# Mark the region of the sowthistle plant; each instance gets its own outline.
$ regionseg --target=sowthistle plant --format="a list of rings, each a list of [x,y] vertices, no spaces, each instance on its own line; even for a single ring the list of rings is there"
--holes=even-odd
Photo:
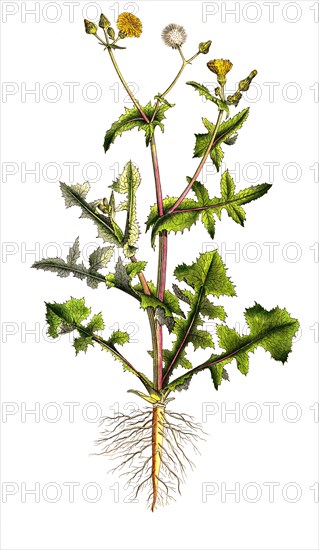
[[[190,416],[169,410],[168,405],[177,391],[187,390],[193,375],[207,371],[216,390],[229,377],[225,367],[234,360],[241,374],[248,374],[250,354],[260,345],[277,361],[286,362],[299,323],[286,310],[275,307],[268,311],[257,303],[244,311],[250,334],[242,335],[225,325],[226,315],[224,307],[213,303],[212,297],[235,296],[235,289],[217,250],[203,253],[190,265],[183,263],[175,268],[174,275],[178,283],[172,284],[172,291],[166,288],[168,236],[191,228],[200,219],[212,240],[215,234],[215,216],[220,220],[223,210],[238,224],[243,227],[246,215],[243,206],[265,195],[272,186],[264,183],[237,191],[229,171],[225,169],[220,178],[220,193],[212,197],[209,190],[198,179],[207,159],[211,159],[219,173],[224,155],[223,146],[233,146],[250,110],[246,107],[230,118],[230,108],[236,108],[256,75],[256,69],[239,82],[236,92],[225,98],[225,83],[233,64],[227,59],[208,60],[207,69],[216,75],[217,85],[213,94],[202,84],[192,81],[186,82],[217,109],[216,121],[202,119],[205,129],[204,133],[195,134],[194,158],[200,159],[193,176],[186,178],[187,184],[179,196],[163,197],[155,135],[159,128],[164,132],[165,113],[175,106],[166,99],[182,73],[196,58],[209,53],[211,41],[201,42],[195,54],[186,60],[182,48],[187,36],[183,26],[168,24],[162,32],[163,42],[181,57],[182,65],[169,87],[144,106],[135,98],[120,70],[115,57],[116,50],[125,50],[126,39],[141,36],[143,23],[135,15],[125,12],[118,15],[117,32],[103,13],[98,24],[85,20],[85,31],[96,38],[106,51],[121,82],[133,103],[107,131],[104,140],[104,149],[107,153],[113,142],[125,132],[137,128],[145,133],[146,147],[150,149],[154,174],[156,201],[146,222],[146,229],[151,231],[151,245],[158,250],[158,267],[156,285],[144,275],[147,262],[137,258],[140,229],[137,219],[136,202],[141,179],[139,170],[130,159],[118,177],[110,186],[112,190],[109,197],[96,200],[86,199],[90,189],[89,183],[70,185],[61,182],[61,190],[67,208],[77,206],[82,210],[81,218],[90,218],[98,228],[98,238],[110,246],[100,246],[90,255],[88,267],[81,261],[78,237],[70,249],[66,259],[49,258],[36,262],[33,267],[54,272],[61,277],[68,277],[71,273],[94,289],[100,284],[128,294],[147,314],[152,340],[153,377],[141,371],[119,351],[119,347],[129,341],[129,334],[118,330],[105,338],[100,335],[105,326],[100,312],[88,319],[92,312],[83,299],[72,298],[63,303],[46,303],[46,316],[49,336],[55,338],[64,333],[78,332],[73,344],[77,354],[92,345],[97,344],[137,378],[144,388],[129,390],[147,402],[146,407],[129,415],[119,414],[103,420],[104,430],[98,442],[102,447],[101,453],[120,459],[115,469],[122,472],[136,488],[136,495],[144,488],[150,488],[149,499],[152,511],[174,496],[185,476],[186,464],[193,465],[186,452],[187,445],[196,450],[198,440],[202,438],[202,429]],[[194,350],[214,348],[213,336],[202,328],[205,317],[216,322],[216,333],[221,351],[209,352],[205,361],[195,366],[186,356],[187,347],[192,343]],[[103,274],[113,256],[115,246],[122,251],[113,273]],[[117,217],[119,212],[127,213],[125,225],[121,227]],[[164,347],[164,341],[170,334],[175,338]],[[182,368],[182,374],[174,375],[177,368]]]

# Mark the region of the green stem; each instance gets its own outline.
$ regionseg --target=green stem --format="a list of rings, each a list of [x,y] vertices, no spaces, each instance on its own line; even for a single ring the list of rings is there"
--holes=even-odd
[[[109,39],[108,38],[107,33],[105,33],[106,43],[97,35],[95,35],[98,40],[104,45],[105,45],[107,49],[113,65],[122,84],[131,99],[133,103],[140,113],[146,123],[150,122],[147,116],[144,112],[142,108],[132,92],[131,91],[122,74],[116,61],[115,57],[111,48],[110,47]]]
[[[159,95],[163,98],[170,92],[175,85],[179,79],[186,66],[187,65],[191,63],[199,54],[199,52],[198,52],[188,60],[186,60],[182,52],[181,48],[177,48],[182,58],[183,63],[179,71],[174,79],[167,89],[161,94]],[[153,121],[156,115],[158,109],[160,105],[160,101],[158,98],[155,108],[151,121]]]
[[[162,354],[162,338],[161,331],[162,327],[156,322],[153,310],[150,307],[146,308],[151,331],[152,345],[154,357],[153,358],[153,375],[154,385],[157,389],[161,387],[161,374],[159,377],[159,372],[161,373],[162,366],[159,368],[162,364],[161,360]],[[132,101],[141,114],[144,120],[148,123],[150,122],[140,105],[129,88],[120,70],[113,53],[109,46],[109,42],[107,34],[105,33],[106,42],[103,41],[96,35],[99,41],[106,46],[113,65],[124,87]],[[154,171],[156,171],[156,175],[155,179],[156,183],[156,192],[158,200],[158,204],[162,204],[162,197],[161,186],[159,176],[158,161],[154,159]],[[142,271],[138,275],[144,291],[146,295],[150,295],[151,293],[143,273]],[[157,159],[155,138],[153,137],[151,144],[152,158]],[[131,261],[137,261],[134,256]]]
[[[193,185],[197,179],[214,145],[215,139],[220,125],[222,121],[224,111],[219,111],[219,112],[215,127],[212,137],[205,153],[195,172],[193,177],[188,185],[174,204],[167,212],[169,214],[174,212],[179,206],[183,200],[187,195],[191,189]]]

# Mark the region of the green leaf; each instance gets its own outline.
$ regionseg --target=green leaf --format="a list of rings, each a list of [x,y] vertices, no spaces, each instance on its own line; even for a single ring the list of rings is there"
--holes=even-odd
[[[249,114],[249,108],[247,108],[238,113],[232,118],[221,123],[217,132],[213,148],[211,149],[210,156],[217,170],[219,171],[221,164],[224,155],[220,145],[229,139],[233,134],[237,133],[247,119]],[[203,157],[206,152],[215,130],[215,125],[207,120],[206,118],[203,118],[203,123],[209,133],[204,134],[195,134],[196,140],[193,157]]]
[[[167,305],[152,294],[150,295],[141,294],[140,296],[141,300],[141,308],[144,309],[151,307],[155,310],[158,308],[163,308],[166,316],[171,317],[174,315]]]
[[[211,101],[217,100],[218,99],[214,97],[208,89],[207,87],[194,81],[190,81],[186,82],[186,84],[191,86],[196,90],[198,91],[200,95],[204,96],[205,98]]]
[[[217,330],[220,345],[225,351],[225,355],[231,355],[230,360],[236,359],[238,369],[244,374],[248,374],[248,353],[254,351],[257,346],[261,346],[271,354],[272,358],[283,363],[286,362],[292,346],[292,340],[299,327],[298,321],[290,316],[286,310],[278,307],[268,311],[256,303],[253,307],[245,310],[245,318],[250,330],[250,334],[241,336],[234,330],[224,326],[219,326]]]
[[[151,206],[151,212],[146,223],[147,231],[153,224],[151,239],[152,246],[155,246],[155,239],[157,234],[164,229],[168,231],[178,232],[182,232],[186,229],[190,229],[191,226],[196,223],[199,217],[199,213],[195,210],[191,210],[191,208],[196,208],[197,202],[191,199],[184,199],[180,205],[177,213],[171,214],[165,214],[159,218],[157,211],[157,205]],[[168,197],[163,200],[164,213],[168,211],[176,202],[178,198],[172,197]],[[187,208],[187,211],[182,211]]]
[[[116,344],[120,345],[124,345],[125,343],[129,342],[129,334],[126,332],[118,331],[114,331],[111,336],[107,341],[110,346],[114,346]]]
[[[85,200],[90,187],[88,183],[69,186],[62,182],[60,186],[64,198],[66,207],[79,206],[82,211],[81,218],[89,218],[94,222],[98,229],[98,236],[105,242],[109,242],[118,246],[121,246],[123,238],[123,233],[117,224],[111,219],[100,213],[97,208],[98,201],[89,203]]]
[[[51,303],[46,303],[46,318],[48,325],[48,333],[51,337],[56,338],[61,334],[71,332],[76,330],[79,334],[79,337],[74,339],[73,344],[77,354],[82,351],[86,352],[89,345],[99,344],[102,349],[106,349],[117,360],[122,364],[123,368],[138,377],[139,379],[152,395],[154,388],[153,383],[141,372],[135,369],[115,347],[116,344],[122,345],[130,340],[128,333],[115,330],[107,342],[95,332],[105,329],[101,312],[93,316],[86,326],[82,323],[87,319],[90,314],[90,308],[86,307],[84,299],[78,299],[72,298],[63,304]]]
[[[106,276],[106,284],[110,287],[115,287],[131,294],[131,288],[130,283],[131,279],[121,258],[119,257],[116,265],[114,274],[110,274]]]
[[[74,329],[79,324],[89,316],[91,310],[85,306],[85,299],[79,299],[71,298],[70,300],[62,304],[52,303],[46,303],[46,319],[49,326],[48,329],[48,334],[53,338],[57,338],[62,332],[69,332],[68,328]]]
[[[190,85],[202,95],[207,99],[211,101],[217,105],[219,110],[221,111],[225,110],[227,114],[227,119],[228,117],[230,112],[227,103],[221,99],[218,98],[212,95],[209,91],[207,87],[202,84],[193,81],[189,81],[185,83],[189,85]]]
[[[170,107],[170,108],[175,106],[175,104],[173,104],[169,103],[160,93],[156,95],[155,94],[154,99],[158,100],[161,103],[163,103],[169,107]]]
[[[129,392],[127,393],[133,393],[136,395],[137,395],[144,400],[152,404],[156,404],[156,403],[161,400],[160,395],[155,398],[149,395],[144,394],[144,393],[137,390],[131,389],[127,391]]]
[[[98,247],[89,257],[89,261],[90,267],[91,269],[96,271],[100,269],[106,268],[113,255],[114,249],[114,248],[110,246],[111,247]]]
[[[218,389],[222,379],[228,379],[228,375],[223,366],[236,359],[237,367],[240,372],[246,375],[249,369],[249,353],[253,352],[259,345],[271,354],[272,358],[283,363],[286,362],[292,347],[292,341],[299,327],[299,322],[290,316],[286,309],[281,309],[277,306],[269,311],[265,309],[260,305],[256,303],[253,307],[246,309],[245,314],[246,321],[250,330],[250,334],[241,336],[235,330],[223,325],[217,325],[217,331],[220,347],[226,351],[219,355],[212,355],[207,361],[166,385],[168,390],[172,391],[190,381],[193,375],[208,368],[212,377],[215,388]]]
[[[230,217],[236,222],[243,225],[247,214],[241,206],[261,197],[269,191],[272,185],[265,183],[261,184],[244,189],[235,194],[235,185],[227,169],[221,177],[221,197],[210,198],[207,190],[203,184],[197,181],[193,184],[192,189],[196,196],[198,202],[185,199],[179,207],[172,213],[159,217],[153,206],[147,222],[148,227],[153,224],[152,235],[152,244],[154,244],[157,233],[162,230],[174,231],[181,230],[180,227],[181,220],[184,220],[184,228],[186,219],[189,223],[189,227],[198,220],[199,215],[212,240],[215,234],[215,223],[214,214],[221,220],[221,213],[224,208]],[[166,209],[168,209],[177,201],[171,198]],[[187,177],[188,184],[192,178]]]
[[[187,390],[189,387],[190,382],[193,376],[199,372],[198,370],[194,372],[194,368],[192,370],[185,373],[180,376],[174,380],[173,380],[163,387],[168,390],[171,391],[176,391]]]
[[[123,193],[127,194],[127,200],[125,204],[125,208],[127,211],[126,228],[125,226],[124,238],[122,242],[124,249],[124,253],[126,257],[130,257],[134,255],[137,249],[135,245],[138,239],[140,231],[136,216],[136,193],[141,181],[139,170],[130,160],[125,166],[123,171],[117,180],[112,185],[113,190],[123,194]]]
[[[104,142],[104,148],[105,152],[109,149],[111,145],[115,140],[117,136],[121,136],[125,131],[129,131],[134,128],[137,128],[144,131],[146,136],[146,145],[148,146],[151,139],[154,133],[155,127],[158,126],[164,131],[164,126],[162,122],[165,118],[165,111],[172,106],[164,103],[157,109],[153,122],[146,123],[139,110],[134,106],[130,108],[125,107],[125,112],[117,121],[113,123],[110,129],[106,132]],[[141,108],[150,121],[154,115],[155,106],[149,102],[146,106]]]
[[[164,311],[167,316],[172,317],[173,313],[180,316],[185,316],[179,305],[177,297],[172,294],[169,290],[165,290],[164,295],[164,302],[160,301],[157,297],[156,288],[152,281],[148,281],[147,285],[148,284],[151,294],[150,296],[141,296],[141,306],[144,310],[147,307],[153,307],[154,309],[163,307]],[[143,293],[143,288],[140,282],[132,288],[137,292]]]
[[[166,316],[164,307],[160,306],[157,306],[155,310],[155,318],[161,326],[165,325],[168,329],[169,333],[171,333],[174,327],[175,322],[174,318],[170,315]]]
[[[90,334],[93,334],[95,332],[104,330],[104,323],[102,315],[102,313],[100,313],[94,315],[91,320],[88,324],[86,328],[86,330],[90,332]]]
[[[140,300],[139,295],[135,291],[136,287],[132,288],[131,284],[134,277],[141,271],[145,268],[147,262],[132,262],[124,265],[122,260],[119,256],[115,269],[115,273],[108,274],[105,279],[106,284],[110,288],[115,287],[131,295]],[[140,287],[139,291],[143,291],[142,287]]]
[[[190,266],[183,264],[176,267],[174,274],[178,280],[182,280],[194,289],[195,293],[188,291],[184,291],[175,287],[180,299],[190,305],[190,310],[186,319],[176,319],[173,332],[176,336],[176,340],[173,344],[172,350],[166,353],[165,358],[164,378],[171,375],[174,368],[180,365],[185,367],[183,363],[185,359],[185,349],[188,344],[192,343],[195,350],[201,348],[214,347],[214,345],[211,334],[204,330],[197,328],[203,325],[203,321],[202,317],[206,316],[210,319],[218,318],[224,320],[226,315],[223,307],[212,304],[207,297],[210,294],[217,296],[224,295],[235,295],[234,287],[226,275],[226,271],[221,259],[217,251],[201,254],[196,262]],[[190,367],[189,361],[186,368]]]
[[[129,275],[131,280],[139,273],[144,270],[147,264],[147,262],[141,261],[137,262],[133,262],[129,264],[126,264],[125,267],[126,270],[128,275]]]
[[[79,337],[74,339],[73,345],[76,351],[76,355],[81,351],[85,352],[86,354],[89,345],[94,345],[92,339],[93,338],[82,336]]]
[[[235,288],[226,274],[226,269],[218,252],[215,250],[201,254],[194,264],[188,265],[184,263],[176,267],[174,274],[179,281],[184,281],[189,285],[197,292],[202,292],[204,296],[212,294],[218,297],[222,295],[235,296]]]
[[[246,214],[244,209],[241,206],[259,198],[266,194],[271,187],[271,185],[266,183],[250,187],[240,191],[235,195],[235,184],[227,169],[221,177],[221,204],[215,203],[214,208],[219,219],[222,209],[226,210],[229,217],[230,217],[237,223],[243,226],[246,218]]]
[[[99,283],[105,283],[105,278],[102,274],[98,273],[98,269],[105,268],[113,254],[114,250],[112,246],[105,248],[99,248],[91,254],[90,259],[89,257],[90,268],[88,268],[82,263],[76,263],[80,255],[79,246],[79,238],[77,238],[72,246],[69,250],[66,261],[60,258],[49,258],[40,260],[32,265],[33,268],[54,272],[60,277],[67,277],[72,273],[74,277],[81,279],[81,280],[86,279],[88,286],[94,289],[97,289]]]

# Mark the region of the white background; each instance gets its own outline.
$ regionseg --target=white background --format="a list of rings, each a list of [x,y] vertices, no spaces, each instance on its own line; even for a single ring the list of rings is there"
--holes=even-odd
[[[250,116],[233,148],[224,147],[227,167],[236,171],[237,189],[266,181],[274,184],[267,196],[247,206],[247,221],[243,230],[224,214],[217,227],[214,246],[201,226],[169,238],[169,285],[175,264],[192,262],[200,252],[219,246],[239,296],[224,300],[230,326],[243,330],[243,311],[256,301],[269,309],[279,304],[300,320],[301,329],[288,361],[283,367],[261,349],[251,356],[249,376],[243,378],[233,363],[228,369],[231,378],[216,393],[206,372],[194,378],[189,391],[178,394],[171,408],[205,421],[207,440],[201,446],[201,456],[176,502],[151,514],[145,507],[145,495],[132,504],[120,478],[107,473],[112,465],[106,458],[91,456],[99,430],[95,417],[105,414],[134,401],[125,390],[137,386],[134,379],[97,348],[76,357],[67,337],[53,343],[45,334],[44,301],[64,301],[71,296],[85,297],[93,312],[103,311],[108,334],[114,324],[132,323],[137,342],[124,346],[124,353],[151,377],[150,336],[145,314],[118,291],[93,290],[73,277],[66,279],[29,269],[32,263],[43,256],[67,255],[68,246],[79,234],[82,247],[95,242],[96,230],[88,220],[78,220],[78,209],[65,210],[57,180],[83,183],[86,163],[97,163],[103,174],[92,184],[91,199],[107,196],[116,170],[132,159],[139,167],[143,178],[137,204],[142,228],[151,204],[155,201],[150,152],[144,145],[144,135],[135,130],[118,138],[106,156],[102,147],[104,132],[128,105],[106,52],[83,30],[83,16],[97,20],[96,2],[2,2],[2,79],[13,93],[2,97],[2,163],[10,163],[15,174],[5,176],[9,164],[3,165],[2,205],[2,326],[3,330],[2,399],[13,414],[2,417],[2,483],[11,482],[14,492],[2,506],[2,548],[6,550],[199,549],[311,550],[318,547],[318,471],[318,417],[317,308],[317,172],[313,169],[317,148],[316,119],[318,96],[317,24],[318,4],[313,2],[275,3],[272,21],[270,3],[174,1],[99,4],[111,20],[122,10],[135,11],[144,24],[142,38],[127,40],[127,49],[116,54],[126,79],[140,87],[137,96],[143,105],[168,86],[180,67],[179,54],[164,46],[160,36],[162,28],[171,21],[184,25],[189,35],[183,51],[187,58],[194,54],[200,41],[213,40],[209,56],[200,56],[184,73],[168,99],[177,105],[167,113],[164,134],[156,133],[164,194],[177,195],[184,189],[186,176],[194,174],[198,161],[192,158],[195,132],[203,132],[202,115],[214,121],[216,110],[184,83],[190,79],[214,86],[213,75],[206,69],[207,60],[218,57],[230,58],[235,66],[229,76],[230,90],[255,67],[258,71],[257,81],[239,107],[251,106]],[[143,231],[138,258],[148,260],[147,277],[155,279],[156,255]],[[202,178],[213,195],[219,191],[219,177],[209,164]],[[76,482],[74,502],[70,503],[67,482]],[[24,488],[33,489],[37,482],[41,498],[24,494]],[[67,403],[78,403],[71,423]],[[237,483],[238,497],[223,494],[224,489],[233,489]],[[24,95],[25,88],[33,89],[38,82],[38,95]],[[272,503],[267,483],[277,483]],[[266,403],[276,403],[272,422]],[[78,83],[71,100],[67,83]],[[40,174],[24,174],[37,163]],[[25,408],[38,408],[38,415],[24,414]],[[223,410],[237,407],[237,414],[222,415]],[[67,165],[76,162],[73,181]],[[37,15],[25,15],[25,8],[39,10]],[[96,487],[101,489],[100,499],[93,503]],[[87,483],[95,484],[88,493],[81,494]],[[219,490],[203,498],[205,488]],[[96,179],[96,170],[92,166],[87,176]],[[203,418],[202,411],[208,409],[216,413]],[[277,163],[273,175],[267,163]],[[57,490],[62,492],[57,502],[52,502]],[[94,101],[95,90],[101,90],[101,97]],[[46,494],[45,486],[54,483]]]

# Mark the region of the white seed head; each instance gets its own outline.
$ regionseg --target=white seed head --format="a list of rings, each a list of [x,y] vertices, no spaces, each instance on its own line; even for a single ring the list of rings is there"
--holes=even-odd
[[[164,42],[167,46],[176,49],[180,47],[185,43],[187,36],[185,29],[182,26],[175,24],[170,23],[163,30],[161,35]]]

